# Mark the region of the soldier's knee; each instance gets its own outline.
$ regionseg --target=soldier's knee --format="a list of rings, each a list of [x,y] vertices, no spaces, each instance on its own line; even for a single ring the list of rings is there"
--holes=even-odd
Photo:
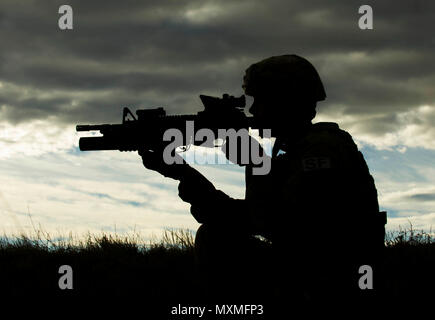
[[[240,240],[238,239],[237,230],[233,230],[230,228],[217,224],[202,224],[196,232],[195,241],[195,253],[197,257],[203,260],[218,259],[223,259],[223,257],[231,257],[232,252],[236,250],[240,247]]]
[[[196,263],[201,267],[208,268],[216,264],[214,261],[215,260],[222,255],[217,252],[222,249],[219,239],[224,236],[218,234],[217,228],[211,225],[207,224],[202,224],[198,229],[196,233],[195,240],[195,248],[194,250]]]
[[[214,226],[207,224],[202,224],[198,229],[196,233],[195,240],[195,249],[198,253],[198,251],[203,251],[209,249],[214,246],[214,244],[219,240],[217,240],[219,236],[215,226],[214,228]]]
[[[195,243],[195,250],[202,246],[205,241],[206,236],[207,232],[207,226],[203,224],[196,230],[195,240],[194,245]]]

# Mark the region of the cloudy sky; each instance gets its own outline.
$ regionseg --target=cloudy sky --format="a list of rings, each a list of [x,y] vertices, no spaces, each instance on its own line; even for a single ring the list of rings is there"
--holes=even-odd
[[[114,152],[79,152],[75,125],[79,123],[120,123],[122,106],[137,108],[164,106],[169,114],[201,111],[199,94],[220,95],[225,92],[235,95],[242,95],[241,82],[245,69],[251,64],[269,56],[292,53],[306,57],[315,65],[324,83],[328,98],[319,104],[316,121],[333,121],[352,134],[364,154],[377,185],[380,204],[389,214],[388,228],[406,227],[409,221],[417,228],[428,229],[435,224],[435,71],[435,25],[435,3],[428,1],[295,1],[291,0],[207,1],[168,0],[128,1],[60,1],[2,0],[0,4],[0,223],[2,233],[30,232],[39,226],[53,234],[96,232],[101,231],[123,233],[136,231],[147,237],[166,228],[184,227],[194,229],[198,226],[189,213],[189,206],[177,197],[177,184],[143,168],[138,154]],[[216,186],[234,197],[242,198],[244,194],[244,174],[237,166],[197,166]],[[374,30],[360,30],[358,8],[364,4],[373,6]],[[73,30],[59,30],[59,6],[68,3],[73,9]]]

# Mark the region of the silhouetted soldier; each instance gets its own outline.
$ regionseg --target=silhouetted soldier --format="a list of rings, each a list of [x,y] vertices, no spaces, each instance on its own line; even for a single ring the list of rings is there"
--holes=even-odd
[[[272,153],[271,170],[268,175],[252,175],[253,165],[246,165],[246,190],[245,199],[233,199],[215,188],[208,180],[187,164],[168,166],[163,163],[161,155],[146,151],[140,151],[145,166],[180,181],[179,196],[191,204],[191,212],[201,226],[197,232],[195,245],[199,264],[208,276],[212,290],[224,296],[245,294],[273,296],[323,301],[359,296],[362,291],[358,285],[359,274],[358,270],[361,265],[369,265],[374,268],[383,247],[384,235],[384,222],[379,212],[376,188],[365,161],[349,134],[339,128],[336,123],[311,123],[316,114],[316,103],[326,98],[324,87],[316,70],[307,60],[295,55],[282,55],[268,58],[252,65],[246,70],[243,87],[247,95],[253,96],[254,102],[249,110],[256,121],[264,127],[272,129],[272,136],[276,137]],[[258,240],[258,235],[264,237],[267,241]]]

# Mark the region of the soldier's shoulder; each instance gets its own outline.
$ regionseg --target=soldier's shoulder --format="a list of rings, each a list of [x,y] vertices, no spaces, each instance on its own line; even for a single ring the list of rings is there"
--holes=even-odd
[[[319,122],[314,124],[308,133],[304,138],[302,142],[302,151],[309,153],[315,152],[326,153],[339,154],[343,153],[354,152],[358,150],[357,146],[350,134],[346,131],[341,129],[337,123],[331,122]]]
[[[314,123],[310,131],[306,137],[308,141],[316,142],[319,140],[324,143],[354,143],[351,135],[346,131],[340,128],[338,124],[334,122],[317,122],[319,123]]]
[[[313,129],[316,130],[341,130],[338,124],[334,122],[318,122],[313,124]]]

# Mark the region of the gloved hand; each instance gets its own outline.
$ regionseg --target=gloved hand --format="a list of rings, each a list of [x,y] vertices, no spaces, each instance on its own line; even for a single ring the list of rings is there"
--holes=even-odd
[[[177,162],[173,164],[167,164],[164,162],[162,153],[157,151],[143,149],[138,151],[138,153],[142,158],[143,163],[146,168],[157,172],[165,176],[176,180],[180,180],[185,175],[189,168],[193,170],[178,154],[174,156],[179,158],[179,165]]]
[[[200,173],[189,165],[177,154],[174,156],[179,157],[181,164],[174,163],[169,165],[164,162],[162,153],[149,150],[139,150],[139,155],[141,155],[144,166],[148,169],[158,172],[164,176],[180,181],[178,189],[180,198],[184,201],[193,204],[200,205],[212,202],[216,192],[217,191],[211,182]]]

